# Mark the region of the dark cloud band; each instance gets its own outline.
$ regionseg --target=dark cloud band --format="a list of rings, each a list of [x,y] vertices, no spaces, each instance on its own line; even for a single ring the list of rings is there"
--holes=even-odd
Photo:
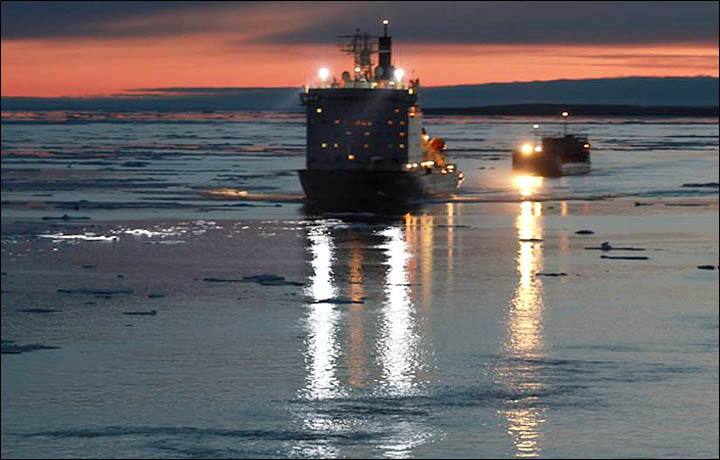
[[[382,17],[390,17],[393,34],[405,43],[530,44],[718,43],[718,1],[625,2],[346,2],[331,5],[325,2],[289,2],[284,9],[288,23],[287,31],[264,37],[259,43],[286,44],[311,43],[328,43],[335,35],[346,34],[358,27],[372,33],[379,32],[378,20]],[[226,32],[232,42],[232,30],[219,30],[212,14],[241,17],[266,5],[278,6],[275,2],[76,2],[22,2],[2,1],[2,40],[40,38],[128,38],[193,33]],[[316,12],[320,15],[330,6],[343,8],[344,12],[326,23],[298,23],[293,11]],[[174,21],[175,16],[202,11],[194,21]],[[161,18],[156,21],[142,22],[147,17]]]

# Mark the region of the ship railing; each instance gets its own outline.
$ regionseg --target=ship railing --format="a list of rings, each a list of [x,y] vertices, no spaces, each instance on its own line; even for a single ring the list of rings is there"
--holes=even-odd
[[[569,130],[566,134],[561,128],[557,130],[553,130],[533,131],[530,133],[537,136],[538,140],[544,137],[564,137],[567,133],[567,135],[571,135],[579,138],[587,140],[588,136],[587,132],[571,132]]]
[[[310,89],[334,89],[351,88],[374,89],[389,89],[408,90],[415,87],[404,81],[396,82],[395,80],[388,83],[384,82],[368,81],[349,81],[344,83],[332,82],[327,82],[319,84],[309,85],[304,86],[305,92],[306,92]]]

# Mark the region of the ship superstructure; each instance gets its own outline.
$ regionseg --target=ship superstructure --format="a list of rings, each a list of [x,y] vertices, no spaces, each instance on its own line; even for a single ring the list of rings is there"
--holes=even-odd
[[[314,87],[306,87],[300,98],[306,107],[307,121],[307,140],[306,169],[299,171],[301,182],[309,201],[328,204],[394,202],[411,200],[431,196],[448,195],[457,189],[462,177],[453,164],[447,164],[443,153],[445,146],[441,139],[431,139],[422,128],[423,118],[419,105],[419,79],[406,80],[404,70],[392,66],[392,43],[387,31],[388,21],[384,20],[384,36],[374,37],[356,31],[355,35],[339,37],[341,50],[354,56],[354,69],[342,73],[340,80],[330,76],[330,71],[324,68],[319,71],[320,83]],[[372,58],[377,53],[379,57],[377,66],[373,69]]]
[[[540,125],[533,125],[535,140],[533,144],[527,143],[522,145],[513,152],[512,161],[513,170],[520,173],[534,174],[549,177],[583,174],[588,173],[591,167],[590,150],[591,145],[586,135],[576,134],[567,134],[567,124],[568,112],[563,112],[564,126],[562,135],[543,135],[539,144],[537,140],[537,130]]]

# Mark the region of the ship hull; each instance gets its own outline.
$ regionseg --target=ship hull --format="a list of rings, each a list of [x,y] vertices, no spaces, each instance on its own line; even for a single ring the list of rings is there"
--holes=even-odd
[[[585,161],[565,162],[558,156],[554,156],[540,155],[529,158],[524,157],[521,153],[515,152],[513,156],[512,166],[514,171],[518,173],[531,174],[547,177],[555,177],[573,175],[586,174],[590,172],[591,168],[591,164],[590,160]]]
[[[457,191],[460,182],[458,172],[446,173],[435,172],[367,171],[333,170],[299,170],[300,181],[310,204],[335,207],[339,206],[356,208],[360,206],[372,206],[403,203],[421,199],[446,197]]]

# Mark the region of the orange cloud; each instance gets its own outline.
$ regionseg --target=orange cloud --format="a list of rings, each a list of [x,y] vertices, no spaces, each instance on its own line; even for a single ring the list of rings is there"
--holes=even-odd
[[[253,45],[249,30],[241,43],[236,35],[202,33],[163,37],[103,40],[74,39],[68,40],[15,40],[2,42],[1,71],[2,96],[83,96],[116,94],[132,88],[177,87],[297,87],[310,82],[321,65],[328,66],[338,75],[353,64],[350,57],[339,53],[336,45]],[[421,79],[422,85],[429,86],[536,80],[598,78],[625,76],[718,76],[718,48],[712,45],[643,45],[621,46],[583,45],[438,45],[405,44],[395,39],[393,56],[396,65],[405,68],[407,74]],[[266,31],[286,29],[286,25],[269,21]]]

